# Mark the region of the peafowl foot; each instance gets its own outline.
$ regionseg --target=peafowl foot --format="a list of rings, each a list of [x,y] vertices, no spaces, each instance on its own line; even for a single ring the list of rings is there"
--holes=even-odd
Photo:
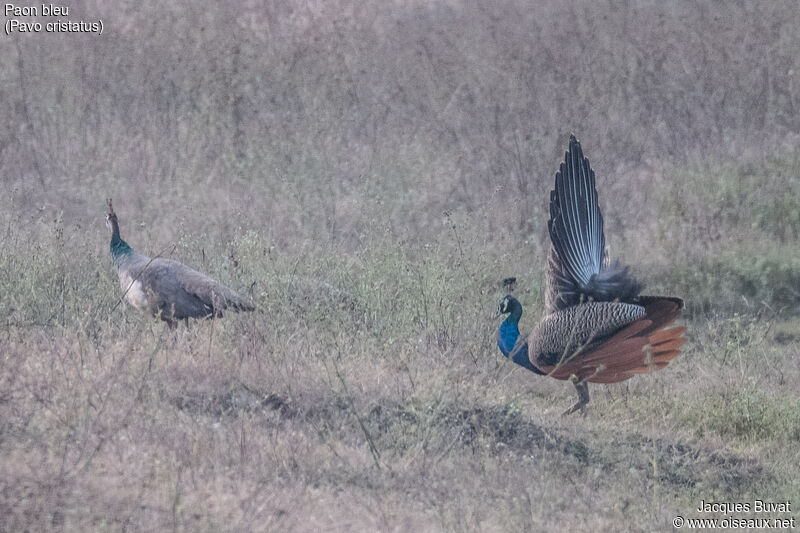
[[[564,412],[561,416],[566,416],[580,409],[583,414],[583,407],[590,402],[590,398],[588,388],[588,383],[585,381],[579,381],[577,376],[573,375],[570,379],[576,389],[579,398],[577,403]]]

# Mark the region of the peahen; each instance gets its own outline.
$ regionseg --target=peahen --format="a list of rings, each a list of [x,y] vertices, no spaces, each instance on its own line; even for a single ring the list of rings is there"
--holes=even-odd
[[[191,318],[210,318],[221,317],[223,310],[240,311],[251,311],[255,308],[243,299],[240,295],[211,278],[176,261],[164,258],[151,258],[137,253],[120,237],[119,224],[110,199],[108,203],[107,225],[111,231],[110,249],[114,267],[119,277],[121,287],[125,298],[132,306],[164,320],[171,328],[175,328],[179,320]]]
[[[642,285],[629,273],[629,267],[609,262],[606,251],[602,217],[598,204],[594,173],[576,138],[571,134],[565,159],[555,177],[555,186],[550,195],[550,216],[548,227],[551,241],[545,298],[545,314],[526,340],[520,338],[518,324],[523,311],[520,302],[509,294],[500,303],[498,315],[508,314],[499,329],[498,345],[504,356],[536,373],[574,382],[579,401],[564,413],[564,416],[584,407],[589,401],[588,382],[601,383],[621,382],[638,374],[661,369],[680,353],[685,327],[669,327],[680,314],[684,302],[678,297],[641,296]]]

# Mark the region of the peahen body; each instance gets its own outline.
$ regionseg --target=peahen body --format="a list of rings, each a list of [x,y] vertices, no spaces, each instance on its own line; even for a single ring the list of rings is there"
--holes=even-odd
[[[505,297],[499,306],[498,314],[510,314],[500,326],[498,345],[503,355],[538,374],[574,382],[580,400],[563,414],[571,413],[589,403],[588,382],[611,383],[625,380],[637,374],[661,369],[680,353],[680,347],[684,342],[684,327],[669,327],[679,315],[683,305],[681,298],[640,295],[642,287],[630,273],[628,267],[609,263],[606,252],[603,221],[598,204],[594,173],[576,138],[570,135],[569,150],[555,177],[555,186],[550,196],[550,216],[548,226],[551,242],[544,316],[525,341],[519,338],[518,322],[522,314],[522,305],[511,294]]]
[[[112,206],[111,200],[108,200],[107,224],[112,233],[110,247],[114,267],[119,277],[121,288],[128,303],[134,307],[164,320],[172,328],[176,327],[179,320],[191,318],[210,318],[221,317],[224,310],[239,311],[251,311],[255,308],[243,299],[240,295],[211,278],[176,261],[164,258],[150,258],[134,251],[120,236],[118,220]]]

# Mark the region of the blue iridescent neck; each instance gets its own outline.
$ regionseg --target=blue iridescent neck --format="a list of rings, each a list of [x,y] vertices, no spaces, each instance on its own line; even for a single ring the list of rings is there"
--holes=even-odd
[[[544,374],[530,362],[527,347],[527,343],[521,343],[515,352],[513,352],[520,335],[518,324],[522,314],[522,305],[515,299],[509,298],[509,306],[510,314],[501,324],[498,334],[498,346],[504,356],[511,359],[515,363],[537,374]]]
[[[509,317],[501,324],[498,335],[498,346],[501,352],[504,356],[508,357],[511,351],[514,347],[520,334],[517,323],[511,321],[511,317]],[[517,322],[519,319],[517,316]]]
[[[504,356],[508,357],[516,342],[519,336],[518,324],[522,314],[522,305],[516,300],[510,297],[508,303],[510,313],[508,317],[501,323],[498,335],[498,346]]]
[[[545,373],[541,371],[535,366],[530,362],[530,358],[528,352],[528,346],[526,342],[525,344],[521,345],[517,351],[509,356],[512,361],[518,365],[523,367],[539,375],[545,375]]]
[[[521,318],[522,312],[522,307],[519,301],[513,299],[509,301],[510,314],[504,321],[504,323],[518,325]]]
[[[120,237],[119,228],[115,219],[112,223],[113,231],[110,244],[110,251],[113,259],[117,259],[123,256],[133,253],[133,249]]]

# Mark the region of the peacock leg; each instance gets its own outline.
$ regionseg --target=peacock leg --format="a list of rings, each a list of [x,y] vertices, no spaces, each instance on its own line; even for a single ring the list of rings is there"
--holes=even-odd
[[[588,404],[590,399],[588,389],[588,383],[585,381],[579,381],[576,376],[573,375],[570,379],[576,389],[578,395],[579,401],[561,415],[566,416],[580,409],[583,413],[583,407]]]

